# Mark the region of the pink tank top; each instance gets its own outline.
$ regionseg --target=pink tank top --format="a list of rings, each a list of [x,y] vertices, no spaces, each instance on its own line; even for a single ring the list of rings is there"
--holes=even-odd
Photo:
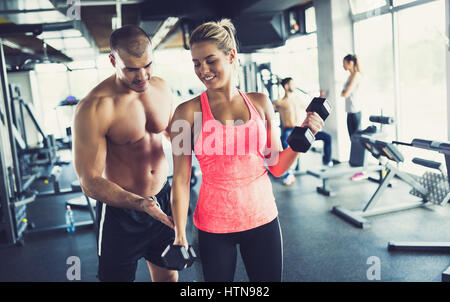
[[[234,125],[224,125],[212,116],[206,91],[201,94],[202,117],[202,125],[200,133],[194,147],[195,154],[199,162],[202,173],[202,182],[199,193],[199,197],[193,218],[195,226],[201,230],[213,233],[229,233],[242,231],[254,228],[270,222],[277,217],[278,212],[272,190],[272,186],[265,165],[263,155],[267,138],[267,132],[263,121],[259,114],[245,94],[239,91],[245,102],[250,112],[250,119],[245,123]]]

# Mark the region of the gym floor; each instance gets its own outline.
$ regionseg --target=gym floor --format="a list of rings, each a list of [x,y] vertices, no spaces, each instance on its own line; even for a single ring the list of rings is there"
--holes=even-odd
[[[378,185],[367,180],[352,182],[348,176],[330,181],[330,186],[337,191],[336,197],[326,197],[316,193],[316,187],[322,184],[320,180],[306,174],[297,177],[296,183],[290,187],[283,186],[280,179],[272,178],[273,188],[279,211],[279,217],[283,238],[284,264],[283,281],[294,282],[355,282],[369,281],[367,275],[373,264],[368,257],[379,257],[380,281],[413,282],[441,282],[441,274],[450,264],[450,256],[444,253],[416,252],[387,252],[387,243],[392,240],[403,241],[449,241],[450,207],[430,206],[369,218],[371,225],[368,229],[358,229],[331,213],[333,205],[340,205],[350,209],[360,209],[371,197]],[[90,282],[97,282],[96,273],[97,268],[96,239],[93,227],[77,228],[75,233],[68,234],[63,230],[26,234],[24,238],[25,245],[21,247],[12,246],[0,248],[0,281],[39,281],[62,282],[67,281],[66,273],[69,266],[66,262],[69,256],[78,256],[81,264],[81,281]],[[71,194],[37,200],[28,206],[28,218],[38,227],[64,224],[64,207],[67,200],[81,195]],[[378,205],[414,201],[418,199],[409,194],[409,187],[395,178],[392,188],[386,189]],[[180,281],[202,281],[199,262],[180,273]],[[320,164],[320,154],[310,152],[303,157],[301,171],[305,171]],[[145,261],[141,258],[136,275],[136,282],[151,281]],[[65,166],[63,172],[61,187],[69,186],[75,175],[71,166]],[[234,281],[247,281],[245,269],[239,255]],[[88,210],[74,207],[75,221],[90,220]],[[196,237],[193,225],[188,223],[188,234],[190,241],[195,244]],[[191,202],[195,203],[200,184],[200,180],[191,192]]]

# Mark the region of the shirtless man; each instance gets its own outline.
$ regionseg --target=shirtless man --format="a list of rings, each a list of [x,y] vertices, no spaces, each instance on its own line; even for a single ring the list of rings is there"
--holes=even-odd
[[[74,164],[83,192],[97,200],[98,233],[98,253],[99,259],[98,278],[102,281],[134,281],[138,260],[145,257],[152,281],[178,281],[178,273],[164,268],[160,256],[167,245],[173,242],[174,234],[170,203],[170,186],[167,180],[169,169],[162,147],[163,134],[168,137],[168,130],[173,111],[171,90],[161,78],[151,76],[153,59],[150,39],[144,31],[136,26],[125,26],[111,33],[110,42],[111,49],[110,62],[115,69],[115,73],[95,87],[77,106],[74,119]]]
[[[282,124],[281,139],[284,150],[288,147],[287,138],[300,121],[303,121],[306,115],[306,110],[308,103],[306,100],[295,93],[295,85],[294,81],[290,76],[281,80],[281,85],[284,89],[285,93],[284,97],[274,102],[274,109],[279,112]],[[322,160],[324,165],[329,167],[333,166],[333,162],[331,158],[331,136],[327,133],[323,131],[318,131],[315,136],[316,140],[324,140],[324,154]],[[295,181],[295,177],[292,169],[289,169],[283,177],[283,184],[288,185],[292,185]]]
[[[285,93],[284,97],[274,102],[274,109],[279,112],[281,121],[281,141],[284,150],[288,147],[287,138],[293,130],[295,126],[298,126],[298,122],[302,120],[301,111],[302,113],[302,108],[306,108],[303,103],[303,100],[295,94],[293,93],[295,88],[292,78],[288,77],[281,81],[281,85],[284,89]],[[283,177],[283,184],[288,185],[292,185],[295,181],[295,177],[292,169],[289,169]],[[305,118],[306,114],[305,112],[303,119]]]

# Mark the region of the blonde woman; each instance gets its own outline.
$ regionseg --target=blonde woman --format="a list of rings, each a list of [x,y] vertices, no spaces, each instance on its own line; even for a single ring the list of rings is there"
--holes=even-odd
[[[172,208],[175,227],[175,238],[174,245],[188,246],[185,232],[189,202],[192,149],[198,159],[202,173],[202,182],[193,219],[199,233],[199,251],[205,281],[228,282],[233,281],[236,265],[238,245],[250,281],[282,281],[282,240],[275,200],[265,163],[272,174],[278,177],[284,174],[297,158],[298,153],[289,148],[282,150],[279,134],[274,125],[274,112],[272,104],[265,94],[257,93],[245,93],[236,88],[234,78],[237,73],[237,49],[234,35],[235,29],[230,20],[224,19],[217,22],[207,22],[196,28],[190,36],[190,47],[195,73],[207,89],[199,96],[179,105],[175,112],[172,122],[171,133],[174,167],[172,188]],[[179,152],[178,145],[180,132],[177,126],[187,122],[190,127],[189,139],[184,141],[183,146],[190,145],[188,152]],[[302,125],[309,127],[315,134],[323,125],[323,121],[317,113],[309,113]]]

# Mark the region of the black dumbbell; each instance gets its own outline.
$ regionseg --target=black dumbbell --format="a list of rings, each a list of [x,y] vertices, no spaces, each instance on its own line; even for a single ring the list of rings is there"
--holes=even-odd
[[[188,250],[189,258],[187,265],[187,267],[193,266],[191,265],[197,260],[197,256],[195,252],[195,251],[192,246],[189,246]]]
[[[197,257],[191,245],[188,250],[183,246],[170,244],[166,248],[161,255],[164,264],[167,269],[180,271],[187,267],[191,266]]]
[[[292,149],[297,152],[307,152],[315,140],[315,137],[310,129],[306,127],[295,127],[294,129],[288,137],[287,142]],[[315,97],[310,103],[308,107],[306,108],[306,112],[317,112],[323,121],[327,118],[331,111],[331,106],[328,101],[324,98]]]

